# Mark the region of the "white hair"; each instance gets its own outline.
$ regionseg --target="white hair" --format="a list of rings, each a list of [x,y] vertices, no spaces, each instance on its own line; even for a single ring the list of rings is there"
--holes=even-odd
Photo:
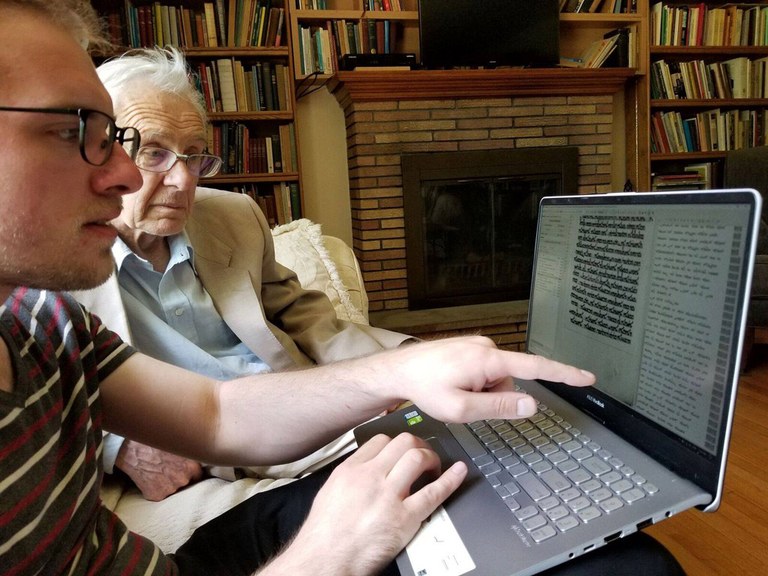
[[[98,66],[96,70],[112,99],[116,108],[118,108],[122,90],[131,85],[138,85],[166,93],[175,94],[185,99],[196,108],[204,124],[207,123],[207,113],[203,97],[194,84],[193,75],[182,53],[173,46],[161,47],[131,50],[118,57],[109,60]]]

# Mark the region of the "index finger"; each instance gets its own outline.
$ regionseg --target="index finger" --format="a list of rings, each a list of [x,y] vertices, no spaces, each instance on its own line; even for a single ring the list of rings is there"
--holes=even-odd
[[[533,354],[519,353],[511,353],[515,356],[505,355],[506,365],[506,372],[514,377],[530,380],[539,379],[556,382],[561,382],[573,386],[589,386],[594,384],[596,380],[595,375],[588,371],[569,365]]]

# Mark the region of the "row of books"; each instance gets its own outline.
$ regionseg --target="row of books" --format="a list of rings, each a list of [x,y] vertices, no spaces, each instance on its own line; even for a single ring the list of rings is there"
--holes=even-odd
[[[236,122],[224,122],[209,125],[207,131],[207,149],[223,159],[221,174],[258,174],[295,173],[298,169],[294,128],[292,123],[279,125],[277,133],[266,135],[253,133],[247,124]]]
[[[766,109],[748,110],[727,110],[714,109],[696,113],[685,117],[679,111],[661,111],[653,113],[651,119],[651,151],[657,153],[677,153],[706,151],[722,151],[756,147],[766,145],[766,123],[768,119]]]
[[[562,56],[560,60],[560,65],[566,67],[594,68],[607,67],[637,67],[636,57],[637,53],[637,30],[635,25],[628,27],[611,31],[605,34],[603,38],[594,41],[579,55],[574,57]]]
[[[662,59],[653,62],[651,66],[651,97],[655,99],[708,99],[768,98],[768,57],[752,60],[746,57],[736,57],[728,60],[708,63],[702,60],[684,61],[666,61]]]
[[[362,6],[364,10],[371,11],[401,11],[402,9],[400,0],[363,0]],[[327,0],[295,0],[295,7],[300,10],[328,10]]]
[[[249,195],[259,206],[265,215],[270,226],[285,224],[301,218],[301,203],[298,184],[294,182],[282,182],[273,184],[251,184],[243,186],[235,186],[232,191]]]
[[[651,7],[651,44],[660,46],[768,46],[768,6],[731,4],[720,6],[708,6],[703,3],[689,5],[669,4],[659,2]]]
[[[593,13],[597,12],[606,13],[636,13],[637,9],[637,0],[560,0],[559,4],[560,12],[569,13]]]
[[[218,0],[204,3],[198,8],[186,8],[182,5],[154,3],[135,6],[131,1],[125,0],[124,11],[112,11],[107,16],[108,31],[114,44],[133,47],[170,45],[182,48],[201,47],[278,47],[286,43],[284,8],[271,5],[272,0]]]
[[[197,73],[196,81],[206,103],[206,107],[209,112],[249,112],[290,110],[290,72],[288,66],[280,62],[272,62],[268,60],[259,60],[249,66],[236,58],[220,58],[209,62],[197,64],[194,68]]]
[[[652,190],[662,190],[666,191],[677,190],[699,190],[713,189],[715,182],[716,165],[712,162],[702,162],[685,165],[680,170],[667,173],[655,174],[652,175],[651,184]]]
[[[306,75],[314,73],[333,74],[337,69],[339,59],[346,54],[382,54],[395,53],[398,28],[398,24],[387,20],[375,20],[351,21],[342,20],[328,20],[325,26],[299,26],[300,73]]]

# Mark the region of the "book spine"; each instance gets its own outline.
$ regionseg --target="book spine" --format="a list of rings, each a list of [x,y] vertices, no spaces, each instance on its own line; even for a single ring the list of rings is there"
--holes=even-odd
[[[298,183],[292,182],[288,184],[290,191],[290,199],[292,219],[297,220],[302,217],[301,210],[301,200],[299,188]]]
[[[217,28],[217,16],[215,7],[213,3],[205,3],[204,8],[206,31],[207,47],[218,47]]]

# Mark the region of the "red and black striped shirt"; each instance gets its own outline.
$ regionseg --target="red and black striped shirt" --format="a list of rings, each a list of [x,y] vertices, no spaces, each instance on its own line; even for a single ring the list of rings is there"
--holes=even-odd
[[[100,503],[99,492],[102,476],[102,415],[98,384],[135,352],[69,296],[19,287],[0,308],[0,333],[10,353],[13,373],[13,392],[0,392],[0,571],[7,576],[43,574],[173,575],[177,572],[171,560],[149,541],[129,531],[121,521]]]

